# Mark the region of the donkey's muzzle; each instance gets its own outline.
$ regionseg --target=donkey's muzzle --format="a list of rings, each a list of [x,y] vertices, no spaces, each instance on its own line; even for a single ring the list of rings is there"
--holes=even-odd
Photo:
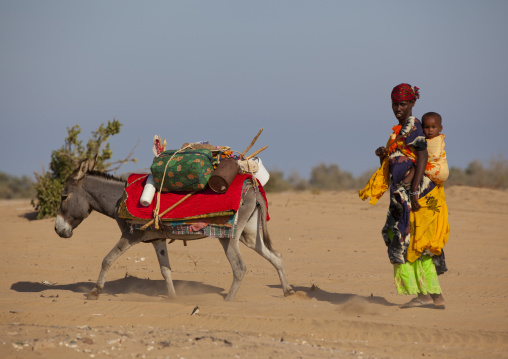
[[[73,232],[72,226],[68,224],[65,220],[61,215],[57,215],[55,223],[55,231],[60,237],[65,238],[69,238],[72,236]]]

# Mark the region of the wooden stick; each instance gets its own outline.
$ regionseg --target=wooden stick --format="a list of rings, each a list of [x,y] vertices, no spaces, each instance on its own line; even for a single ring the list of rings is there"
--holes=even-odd
[[[264,129],[265,128],[261,128],[257,135],[255,137],[252,141],[251,143],[241,154],[242,157],[246,154],[249,149],[253,146]]]
[[[252,154],[247,157],[247,159],[250,159],[266,149],[267,148],[269,147],[267,146],[265,146],[256,151]]]
[[[159,213],[159,217],[161,217],[176,207],[196,192],[197,191],[192,191],[194,192],[189,193],[167,209],[160,214]],[[154,223],[155,219],[152,219],[139,229],[144,230],[149,226]]]

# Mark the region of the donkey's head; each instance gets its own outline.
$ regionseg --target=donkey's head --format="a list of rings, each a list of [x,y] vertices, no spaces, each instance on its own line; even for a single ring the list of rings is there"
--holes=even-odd
[[[61,194],[61,202],[55,224],[55,230],[60,237],[67,238],[72,237],[74,227],[75,228],[91,213],[92,209],[87,199],[88,195],[82,186],[82,180],[88,172],[93,170],[97,156],[96,158],[83,160],[75,171],[74,171]]]

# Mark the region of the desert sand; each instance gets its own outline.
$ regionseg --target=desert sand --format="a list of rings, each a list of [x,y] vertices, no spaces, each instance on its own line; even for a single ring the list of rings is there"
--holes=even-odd
[[[274,247],[283,255],[287,276],[297,294],[284,298],[277,274],[272,266],[255,252],[242,245],[241,249],[248,268],[235,302],[225,302],[224,297],[232,281],[231,269],[218,241],[210,238],[184,243],[179,241],[168,246],[178,299],[169,301],[153,248],[150,244],[136,245],[113,265],[104,290],[98,301],[86,300],[86,293],[93,288],[103,259],[121,235],[114,220],[93,212],[75,231],[72,238],[62,239],[54,231],[54,219],[36,220],[28,200],[0,201],[2,230],[0,236],[0,358],[370,358],[508,358],[508,237],[505,226],[508,222],[508,192],[466,187],[447,187],[446,192],[450,215],[451,235],[445,250],[449,272],[439,277],[447,305],[445,310],[423,308],[399,309],[410,297],[396,295],[392,271],[380,233],[389,203],[386,195],[375,207],[360,200],[355,192],[306,192],[268,193],[270,220],[268,224]],[[197,305],[200,312],[191,315]]]

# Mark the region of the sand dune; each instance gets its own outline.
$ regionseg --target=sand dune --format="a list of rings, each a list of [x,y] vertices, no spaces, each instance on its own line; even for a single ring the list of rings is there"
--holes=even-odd
[[[99,301],[87,301],[85,294],[93,288],[103,258],[121,235],[113,220],[95,212],[76,229],[71,239],[61,239],[54,231],[54,219],[34,220],[29,200],[0,201],[2,224],[0,263],[0,357],[5,358],[269,358],[449,358],[508,357],[508,238],[504,226],[508,218],[508,192],[475,188],[449,187],[446,192],[450,214],[451,236],[445,250],[449,271],[440,278],[447,306],[445,310],[423,309],[398,309],[410,298],[396,295],[392,272],[380,233],[387,211],[387,197],[374,206],[361,201],[354,192],[268,194],[270,217],[269,228],[274,246],[283,255],[288,277],[297,294],[284,298],[276,272],[267,261],[245,246],[241,248],[248,270],[235,301],[229,304],[223,300],[232,280],[230,267],[219,243],[214,239],[173,243],[168,247],[178,299],[169,302],[152,245],[142,244],[134,247],[114,264]],[[199,314],[191,315],[195,306],[199,306]]]

